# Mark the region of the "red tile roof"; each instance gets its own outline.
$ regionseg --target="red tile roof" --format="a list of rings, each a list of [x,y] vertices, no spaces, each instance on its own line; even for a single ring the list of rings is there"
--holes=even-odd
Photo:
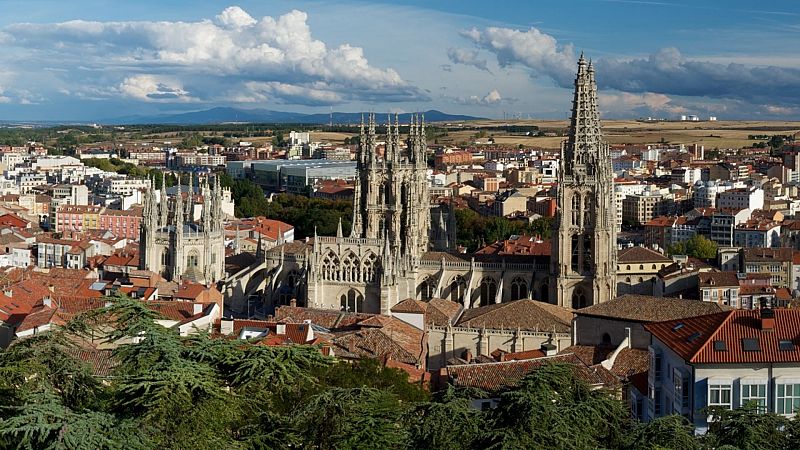
[[[747,363],[800,362],[800,310],[792,309],[777,309],[775,310],[737,310],[697,317],[645,325],[646,329],[685,360],[692,363]],[[774,311],[774,329],[770,331],[762,331],[760,315],[765,311]],[[759,351],[744,351],[742,339],[758,339]],[[780,341],[792,342],[792,350],[780,350]],[[714,345],[718,341],[724,343],[725,351],[716,350]]]
[[[517,329],[535,331],[544,331],[566,333],[571,332],[572,310],[547,303],[534,300],[518,300],[476,308],[466,309],[456,324],[460,327],[502,329]]]
[[[588,367],[580,358],[573,354],[564,354],[541,358],[524,360],[447,366],[444,370],[453,385],[460,387],[470,387],[482,389],[489,392],[497,392],[517,387],[524,377],[549,364],[566,364],[571,367],[575,376],[594,386],[606,385],[615,377],[599,366]]]

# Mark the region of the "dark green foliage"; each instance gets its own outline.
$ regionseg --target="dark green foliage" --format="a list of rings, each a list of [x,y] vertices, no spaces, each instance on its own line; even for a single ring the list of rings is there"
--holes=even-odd
[[[271,201],[265,197],[264,193],[258,185],[248,180],[232,180],[223,178],[221,182],[230,184],[232,195],[236,202],[236,217],[254,217],[261,216],[285,222],[295,227],[295,240],[314,236],[315,229],[319,235],[336,235],[338,224],[341,218],[343,231],[347,236],[351,230],[352,212],[352,201],[336,201],[290,194],[284,194],[274,195]]]
[[[773,450],[795,448],[789,446],[789,433],[784,432],[790,421],[785,417],[772,413],[760,413],[758,408],[755,404],[751,403],[740,408],[731,410],[724,408],[709,408],[708,413],[717,419],[709,424],[709,444],[714,447],[719,447],[727,445],[743,450]]]
[[[575,377],[571,366],[547,365],[525,378],[520,388],[501,394],[498,407],[492,411],[490,427],[482,446],[486,448],[503,449],[527,448],[534,449],[565,449],[616,448],[621,447],[623,432],[630,424],[629,415],[623,403],[617,400],[603,390],[593,390],[586,383]]]
[[[526,235],[539,236],[543,239],[549,239],[552,232],[552,218],[546,217],[541,217],[530,223],[493,216],[482,216],[472,209],[456,209],[457,238],[458,244],[466,247],[469,251],[473,251],[484,245],[507,239],[512,235]]]
[[[632,450],[769,449],[800,448],[800,422],[772,414],[759,414],[755,407],[709,411],[717,417],[706,436],[694,437],[692,426],[679,416],[665,417],[643,425],[631,419],[623,402],[614,393],[590,387],[576,375],[574,366],[546,365],[524,379],[518,388],[492,395],[474,390],[445,389],[433,395],[409,381],[406,373],[371,360],[352,363],[322,356],[318,348],[310,346],[267,347],[246,341],[222,339],[199,333],[186,338],[153,322],[159,315],[139,301],[123,297],[110,297],[106,308],[82,314],[62,328],[20,341],[0,353],[0,449],[282,449],[286,448],[329,449],[619,449]],[[112,377],[100,381],[92,375],[91,368],[77,357],[76,341],[89,337],[98,345],[115,344],[116,367]],[[492,398],[499,399],[495,409],[475,410],[472,399]]]
[[[455,450],[475,447],[478,440],[484,431],[487,418],[485,413],[472,407],[469,395],[457,392],[451,387],[442,392],[431,402],[420,403],[414,406],[407,415],[405,419],[409,427],[409,433],[407,447],[417,449]]]
[[[691,238],[684,242],[680,242],[672,245],[668,248],[668,253],[672,255],[686,255],[700,259],[712,259],[716,257],[717,249],[717,243],[706,238],[700,235],[694,235]]]
[[[696,450],[701,448],[699,440],[695,438],[693,426],[683,417],[679,415],[671,415],[656,419],[648,423],[637,423],[630,434],[628,446],[626,447],[632,450],[656,450],[661,449],[684,450]]]
[[[321,449],[401,449],[407,437],[401,420],[402,412],[401,404],[395,397],[387,392],[369,388],[331,388],[313,397],[303,405],[298,418],[298,429],[305,442],[312,448]]]

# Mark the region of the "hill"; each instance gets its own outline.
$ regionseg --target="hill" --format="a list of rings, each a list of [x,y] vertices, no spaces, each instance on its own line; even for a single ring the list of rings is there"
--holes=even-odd
[[[243,109],[228,107],[216,107],[212,109],[175,114],[150,116],[125,116],[102,121],[109,124],[179,124],[183,125],[196,124],[243,123],[287,123],[310,124],[326,124],[332,121],[335,124],[354,124],[360,122],[362,113],[353,113],[335,112],[331,114],[308,114],[258,109]],[[448,114],[437,110],[430,110],[422,113],[428,122],[477,120],[482,118],[472,116]],[[385,122],[388,113],[376,113],[377,121]],[[400,114],[400,122],[409,122],[411,113]]]

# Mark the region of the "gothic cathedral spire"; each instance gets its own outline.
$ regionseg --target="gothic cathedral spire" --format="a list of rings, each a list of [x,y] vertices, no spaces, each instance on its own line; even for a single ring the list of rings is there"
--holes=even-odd
[[[550,285],[549,300],[562,306],[580,308],[613,299],[616,293],[616,229],[615,225],[613,175],[608,144],[602,139],[597,102],[597,92],[593,66],[581,56],[578,65],[568,138],[562,143],[561,156],[561,169],[558,174],[557,193],[557,211],[552,242],[551,271],[553,278]]]

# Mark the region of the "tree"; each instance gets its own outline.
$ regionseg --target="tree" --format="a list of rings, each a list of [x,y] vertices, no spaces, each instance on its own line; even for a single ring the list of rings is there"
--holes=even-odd
[[[367,388],[331,388],[311,398],[300,410],[297,424],[300,435],[308,447],[321,450],[370,448],[379,449],[401,449],[406,441],[406,429],[402,426],[403,406],[390,392]]]
[[[654,450],[661,449],[684,450],[696,450],[700,448],[700,442],[695,438],[693,427],[685,418],[679,415],[670,415],[654,419],[648,423],[637,423],[630,434],[629,441],[626,447],[632,450]]]
[[[718,244],[700,235],[694,235],[688,240],[684,242],[675,243],[668,248],[668,253],[672,255],[680,254],[689,256],[700,259],[712,259],[716,257]]]
[[[788,435],[785,431],[790,422],[787,418],[773,413],[764,413],[753,401],[739,408],[731,409],[714,407],[705,412],[714,416],[715,420],[709,423],[709,427],[707,439],[710,448],[720,448],[727,445],[742,450],[776,450],[790,448],[788,439]]]
[[[407,448],[422,449],[428,449],[457,450],[477,447],[477,441],[483,432],[486,419],[483,412],[472,407],[469,396],[450,387],[436,395],[435,401],[419,403],[409,411],[404,422],[409,423],[409,432]]]
[[[497,408],[491,410],[489,431],[481,445],[494,448],[573,449],[598,448],[617,448],[621,446],[623,433],[629,424],[629,416],[624,404],[606,390],[593,390],[582,380],[576,377],[573,366],[553,364],[544,366],[525,378],[518,389],[502,393]]]

